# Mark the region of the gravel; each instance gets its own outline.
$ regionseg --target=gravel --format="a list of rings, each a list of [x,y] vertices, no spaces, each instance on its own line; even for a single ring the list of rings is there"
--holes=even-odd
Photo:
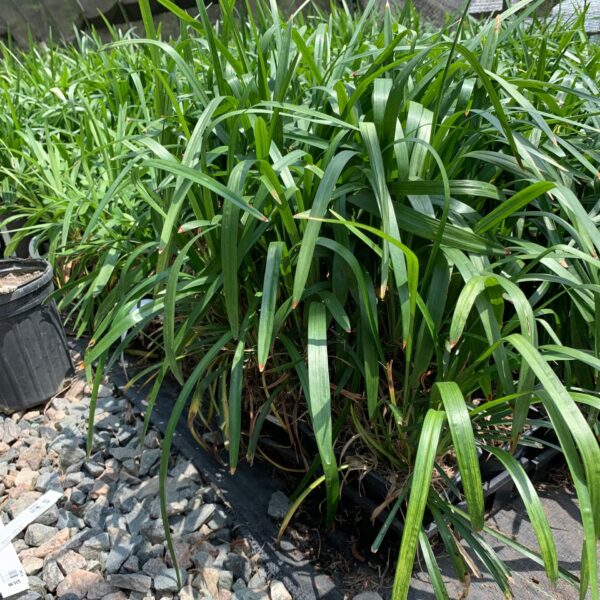
[[[56,528],[37,523],[33,523],[27,528],[24,539],[25,543],[29,546],[39,547],[50,538],[52,538],[58,531]]]
[[[239,536],[232,542],[230,516],[218,490],[204,483],[196,468],[180,455],[174,455],[168,475],[168,513],[174,548],[184,587],[178,592],[177,576],[168,551],[160,513],[158,468],[162,443],[161,433],[151,428],[146,435],[141,448],[139,435],[143,428],[143,415],[138,414],[125,398],[114,397],[112,387],[102,385],[97,407],[97,421],[91,458],[86,460],[86,429],[90,397],[82,375],[78,375],[63,396],[55,398],[42,410],[15,414],[0,420],[0,518],[6,524],[51,489],[64,493],[59,501],[12,541],[29,579],[30,590],[20,596],[18,600],[153,600],[254,600],[291,600],[282,582],[271,581],[257,559],[247,554],[248,545]],[[270,515],[279,520],[287,498],[282,495]]]
[[[280,491],[275,491],[272,495],[269,502],[268,509],[268,515],[273,519],[277,521],[283,520],[287,513],[289,509],[289,499],[284,493]]]

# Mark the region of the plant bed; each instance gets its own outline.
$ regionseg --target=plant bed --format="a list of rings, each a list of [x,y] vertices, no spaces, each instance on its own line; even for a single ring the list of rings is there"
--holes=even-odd
[[[227,470],[227,453],[221,442],[212,444],[213,453],[201,448],[190,432],[186,419],[182,416],[173,439],[174,447],[188,457],[201,471],[204,477],[221,488],[236,515],[237,527],[250,532],[265,560],[265,567],[271,576],[280,579],[301,598],[310,598],[310,588],[322,586],[315,598],[336,598],[336,592],[327,590],[328,580],[325,576],[321,581],[302,559],[288,572],[289,560],[295,560],[295,550],[290,556],[288,544],[284,550],[276,543],[278,524],[267,518],[267,508],[273,493],[283,488],[289,493],[299,482],[302,476],[286,473],[286,466],[297,471],[303,464],[297,460],[298,454],[285,446],[286,438],[279,427],[265,427],[260,443],[264,450],[271,450],[274,461],[283,471],[259,455],[253,466],[241,462],[234,477]],[[342,497],[351,503],[344,505],[348,515],[337,520],[335,528],[319,539],[319,553],[313,554],[315,540],[311,538],[310,532],[318,529],[323,517],[324,494],[318,490],[306,501],[307,505],[293,525],[301,529],[300,539],[307,536],[305,543],[298,541],[298,534],[284,537],[293,541],[323,568],[332,568],[333,560],[342,560],[359,568],[363,562],[381,561],[385,566],[401,540],[404,527],[402,516],[406,511],[406,501],[401,502],[400,509],[386,526],[386,535],[379,540],[376,551],[370,551],[380,530],[390,515],[390,509],[380,509],[381,504],[390,493],[389,485],[375,470],[363,474],[359,473],[349,476],[342,488]],[[560,453],[554,446],[557,437],[541,424],[529,427],[526,437],[529,442],[518,447],[514,455],[533,481],[541,481],[549,468],[555,466]],[[515,498],[515,482],[492,455],[482,452],[479,458],[488,517],[506,506]],[[144,372],[143,364],[134,362],[128,368],[127,376],[118,365],[111,369],[108,376],[120,391],[140,407],[147,407],[147,399],[151,386],[137,382],[131,385],[130,375],[135,381],[137,374]],[[149,420],[162,431],[166,430],[172,406],[182,388],[176,381],[165,381],[157,397]],[[425,531],[435,547],[439,547],[438,527],[429,513],[424,520]],[[314,437],[309,428],[300,426],[306,452],[317,452]],[[466,505],[463,497],[449,491],[455,505],[465,511]],[[530,417],[537,424],[543,414],[531,408]],[[362,576],[367,580],[374,577],[375,572],[361,567]],[[452,477],[452,482],[460,492],[460,474]],[[374,512],[378,513],[374,523],[371,517]]]
[[[405,598],[417,552],[423,557],[438,599],[446,594],[426,528],[432,517],[459,578],[466,579],[478,557],[506,596],[510,596],[510,574],[485,536],[510,546],[514,540],[485,526],[486,501],[483,481],[494,462],[479,457],[489,452],[510,476],[523,499],[539,544],[538,556],[551,580],[571,577],[559,569],[553,533],[525,468],[510,452],[530,429],[532,408],[544,409],[575,481],[584,529],[584,581],[597,596],[597,517],[600,513],[600,455],[598,429],[600,233],[598,229],[598,47],[588,44],[580,28],[569,32],[534,17],[535,3],[519,3],[485,24],[461,18],[438,30],[422,24],[409,4],[400,10],[371,0],[362,14],[334,5],[327,17],[316,10],[282,17],[273,1],[242,17],[229,0],[220,1],[216,25],[199,2],[197,20],[162,0],[181,20],[183,36],[168,43],[157,39],[147,0],[140,1],[149,40],[124,37],[103,48],[92,35],[72,47],[7,57],[0,67],[2,78],[35,100],[24,107],[5,104],[3,138],[8,158],[1,168],[22,199],[18,215],[46,242],[57,270],[60,301],[77,334],[91,335],[85,358],[89,376],[97,381],[141,335],[150,404],[172,378],[182,387],[172,403],[161,466],[164,475],[178,422],[189,404],[190,424],[203,423],[198,439],[217,422],[230,472],[241,471],[247,446],[251,457],[270,419],[281,425],[310,475],[299,498],[320,487],[325,493],[323,529],[334,524],[348,472],[370,486],[361,502],[407,499],[394,588],[395,598]],[[466,504],[464,511],[450,495],[458,472]],[[301,426],[309,427],[315,440],[302,443]],[[65,70],[58,87],[52,69],[59,63]]]

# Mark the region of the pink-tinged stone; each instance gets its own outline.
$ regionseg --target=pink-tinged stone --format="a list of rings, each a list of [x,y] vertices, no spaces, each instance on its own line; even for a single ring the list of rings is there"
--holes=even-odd
[[[83,599],[93,587],[104,581],[101,575],[80,569],[78,569],[66,575],[64,580],[57,586],[56,593],[59,597],[67,594],[68,593],[74,593]]]
[[[212,567],[206,567],[199,569],[199,576],[194,583],[194,586],[200,589],[207,589],[211,596],[217,598],[219,594],[218,585],[220,570]]]
[[[71,531],[68,527],[61,530],[47,542],[36,548],[32,548],[22,551],[19,556],[22,560],[27,557],[32,556],[40,558],[44,558],[60,551],[70,538],[71,536]]]
[[[68,549],[67,551],[63,552],[56,556],[56,561],[63,572],[67,574],[77,570],[85,570],[87,563],[86,559],[78,553]]]

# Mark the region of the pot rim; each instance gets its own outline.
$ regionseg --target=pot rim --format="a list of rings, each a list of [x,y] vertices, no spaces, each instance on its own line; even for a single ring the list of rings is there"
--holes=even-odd
[[[43,272],[34,279],[18,287],[14,290],[6,294],[0,294],[0,305],[5,305],[40,291],[47,286],[52,284],[53,271],[51,265],[46,260],[40,259],[35,259],[10,258],[6,259],[0,259],[0,275],[11,272],[24,273],[39,270]]]

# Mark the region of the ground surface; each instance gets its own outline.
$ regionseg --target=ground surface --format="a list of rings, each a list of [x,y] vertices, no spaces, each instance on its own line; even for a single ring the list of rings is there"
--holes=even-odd
[[[125,398],[113,396],[112,388],[102,385],[96,411],[96,422],[91,459],[85,460],[85,436],[90,397],[83,378],[77,377],[69,388],[42,408],[0,419],[0,516],[6,524],[49,489],[55,489],[65,494],[58,504],[29,526],[13,543],[29,577],[30,591],[20,596],[27,600],[62,598],[66,600],[111,600],[174,599],[177,587],[160,519],[158,469],[161,439],[157,431],[150,429],[141,448],[139,442],[142,420]],[[205,484],[197,470],[174,451],[168,480],[169,520],[179,564],[183,571],[186,585],[178,596],[182,600],[290,600],[291,596],[280,582],[269,580],[245,538],[236,534],[226,505],[215,487]]]
[[[0,517],[7,523],[50,488],[65,493],[58,505],[38,519],[13,543],[30,578],[30,592],[21,596],[27,600],[62,598],[66,600],[139,600],[156,598],[166,600],[288,600],[292,598],[282,583],[271,580],[246,536],[238,531],[219,487],[212,485],[183,457],[174,450],[168,481],[170,526],[187,586],[178,594],[160,520],[157,476],[162,436],[151,427],[140,450],[141,416],[125,397],[115,397],[111,386],[102,386],[96,413],[96,425],[91,459],[86,462],[84,449],[90,393],[81,378],[76,378],[72,386],[43,408],[0,419]],[[562,566],[577,574],[582,535],[575,498],[562,468],[552,470],[547,482],[538,488],[554,534]],[[491,540],[491,544],[512,571],[514,597],[519,600],[568,600],[578,597],[574,589],[561,582],[554,589],[539,566]],[[347,590],[345,597],[360,600],[377,600],[390,595],[391,568],[379,578],[375,571],[358,566],[340,576]],[[532,548],[537,547],[527,516],[516,499],[490,517],[487,522]],[[504,597],[489,577],[472,578],[468,598],[474,600],[494,600]],[[426,574],[416,572],[409,600],[434,600],[434,596]],[[449,576],[446,580],[451,598],[460,599],[465,589]],[[450,575],[448,561],[440,557],[445,575]]]
[[[583,535],[575,496],[564,476],[564,469],[555,469],[549,473],[548,483],[537,485],[540,497],[551,526],[561,567],[579,575],[580,555]],[[545,575],[542,567],[494,541],[490,539],[490,544],[511,570],[513,579],[512,587],[515,600],[575,600],[578,596],[575,589],[561,580],[555,588]],[[538,548],[528,517],[521,503],[516,500],[487,520],[487,524],[498,529],[506,534],[512,534],[516,540],[533,549]],[[472,578],[468,600],[500,600],[505,598],[489,576],[485,576],[480,579]],[[435,600],[426,573],[418,573],[414,579],[411,600]],[[461,598],[462,586],[449,576],[446,580],[451,598]],[[450,574],[449,561],[441,559],[446,574]]]

